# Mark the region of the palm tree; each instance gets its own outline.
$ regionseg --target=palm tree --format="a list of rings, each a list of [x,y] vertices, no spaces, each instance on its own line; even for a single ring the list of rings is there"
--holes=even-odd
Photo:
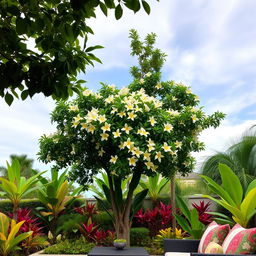
[[[249,183],[256,178],[256,136],[255,125],[249,129],[249,130],[245,132],[239,140],[232,145],[224,152],[216,152],[216,154],[209,156],[203,164],[201,169],[201,173],[211,178],[218,183],[221,184],[221,178],[218,169],[218,164],[221,163],[228,165],[235,172],[239,178],[244,189],[246,189]]]
[[[29,158],[25,154],[19,155],[12,154],[11,156],[10,154],[10,163],[11,165],[16,158],[19,161],[21,168],[20,172],[23,177],[29,178],[35,174],[35,171],[38,173],[39,172],[35,170],[32,171],[33,168],[32,168],[34,160]],[[7,168],[2,166],[0,167],[0,171],[1,175],[0,176],[5,177],[7,176]]]

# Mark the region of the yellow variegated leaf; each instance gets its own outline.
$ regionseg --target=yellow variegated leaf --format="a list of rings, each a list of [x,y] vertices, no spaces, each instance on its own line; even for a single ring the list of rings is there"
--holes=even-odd
[[[22,221],[14,225],[11,229],[7,239],[7,243],[8,243],[13,239],[14,239],[15,236],[18,232],[20,228],[23,224],[25,221]]]
[[[244,199],[241,205],[241,211],[246,220],[246,222],[245,224],[246,226],[249,220],[248,218],[251,217],[253,211],[255,210],[256,206],[256,199],[255,201],[256,195],[256,188],[250,190]]]
[[[67,194],[68,194],[68,182],[66,181],[63,183],[62,183],[58,191],[56,196],[59,202],[62,202]]]
[[[0,240],[5,241],[6,241],[7,238],[6,237],[3,233],[0,232]]]
[[[2,213],[0,213],[0,233],[2,233],[6,238],[8,234],[8,232],[10,219],[4,214]]]
[[[43,216],[48,216],[54,214],[51,212],[41,212],[39,213]]]

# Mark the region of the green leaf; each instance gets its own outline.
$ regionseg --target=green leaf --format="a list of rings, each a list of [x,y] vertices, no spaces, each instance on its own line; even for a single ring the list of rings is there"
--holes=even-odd
[[[149,16],[151,9],[150,11],[150,7],[148,3],[144,0],[142,0],[142,4],[145,11]]]
[[[132,219],[135,213],[139,212],[138,211],[142,206],[143,201],[147,195],[148,191],[148,189],[144,189],[144,190],[136,194],[133,201],[131,209],[131,214],[130,218]]]
[[[22,35],[22,34],[26,34],[28,30],[28,24],[26,20],[27,19],[25,19],[18,17],[16,20],[16,30],[17,34]]]
[[[175,217],[179,225],[181,226],[183,230],[190,234],[191,234],[191,228],[188,223],[186,219],[183,217],[179,215],[175,214]]]
[[[108,13],[106,5],[104,3],[100,2],[100,8],[106,17],[108,14]]]
[[[88,52],[92,51],[96,49],[100,49],[104,48],[104,47],[100,45],[97,45],[89,47],[84,51]]]
[[[183,197],[181,197],[177,195],[176,198],[177,204],[181,211],[188,220],[192,219],[191,218],[191,214],[190,211],[185,202],[182,198]]]
[[[248,223],[249,220],[249,217],[251,217],[253,211],[254,213],[256,206],[256,199],[255,201],[256,195],[256,188],[251,189],[249,192],[246,196],[241,204],[241,210],[242,214],[246,217]]]
[[[115,5],[113,0],[104,0],[105,4],[107,7],[108,8],[112,9],[115,8]]]
[[[23,90],[25,91],[22,91],[21,95],[21,99],[24,100],[28,97],[29,93],[29,91],[27,90]]]
[[[249,184],[245,194],[245,197],[249,192],[249,191],[256,187],[256,179],[254,180]]]
[[[115,17],[118,21],[122,16],[123,14],[123,10],[120,4],[119,3],[115,9]]]
[[[6,103],[10,106],[12,103],[14,99],[14,97],[10,94],[7,92],[5,96],[5,99]]]
[[[223,188],[227,191],[231,198],[233,199],[237,206],[240,205],[241,202],[243,197],[243,189],[240,181],[236,174],[231,170],[232,169],[225,164],[223,164],[219,163],[219,171],[221,176]]]

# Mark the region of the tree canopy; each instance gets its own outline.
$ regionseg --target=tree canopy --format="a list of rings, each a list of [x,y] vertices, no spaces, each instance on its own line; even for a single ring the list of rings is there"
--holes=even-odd
[[[88,19],[92,18],[96,18],[96,12],[98,8],[107,16],[110,9],[114,10],[116,19],[121,19],[123,12],[123,8],[127,8],[137,13],[142,6],[147,13],[150,14],[150,7],[145,0],[67,0],[47,0],[43,1],[37,0],[2,0],[0,3],[0,36],[0,96],[4,98],[7,104],[11,105],[15,97],[25,100],[29,96],[31,97],[38,93],[42,93],[46,96],[51,96],[56,99],[65,99],[74,92],[78,92],[80,85],[83,81],[76,79],[78,72],[85,72],[87,65],[94,65],[94,62],[101,62],[92,52],[92,51],[103,47],[98,45],[94,46],[87,46],[88,35],[93,33],[93,28],[89,27],[87,23]]]
[[[98,93],[85,88],[75,100],[58,102],[56,107],[51,116],[52,120],[57,126],[57,132],[49,136],[43,135],[40,140],[39,159],[46,163],[54,161],[57,169],[71,167],[70,178],[84,186],[93,181],[93,177],[102,169],[107,173],[109,187],[103,186],[107,199],[111,202],[114,215],[114,222],[118,238],[125,238],[129,242],[129,230],[133,216],[148,191],[147,189],[136,195],[132,202],[133,195],[142,175],[153,176],[158,173],[167,178],[178,171],[184,175],[193,169],[195,160],[190,153],[203,150],[204,144],[198,141],[197,136],[202,130],[212,126],[217,127],[225,115],[217,111],[213,115],[207,116],[199,105],[199,98],[185,85],[173,81],[161,82],[161,74],[160,70],[164,62],[165,54],[154,48],[156,34],[149,34],[144,41],[140,40],[136,30],[130,32],[132,55],[138,56],[139,66],[130,68],[134,79],[129,86],[120,89],[113,85],[103,84]],[[131,177],[128,189],[127,195],[124,199],[121,187],[122,180]]]
[[[51,136],[43,136],[40,141],[40,147],[39,158],[45,162],[55,161],[57,168],[65,168],[72,165],[72,177],[82,184],[92,181],[93,176],[102,168],[110,174],[124,178],[136,171],[151,176],[156,172],[160,172],[164,177],[170,177],[171,172],[181,171],[184,175],[193,169],[194,159],[189,153],[203,149],[203,144],[196,139],[199,132],[210,126],[217,127],[224,114],[217,112],[210,116],[206,115],[199,106],[199,99],[187,86],[170,81],[166,82],[160,82],[160,71],[153,69],[151,64],[147,69],[141,60],[145,56],[152,57],[155,51],[159,52],[158,63],[163,64],[159,59],[165,55],[157,49],[153,51],[147,45],[154,44],[155,34],[149,34],[145,41],[141,43],[142,47],[136,51],[140,65],[137,69],[133,82],[127,87],[119,89],[111,85],[103,84],[101,89],[96,93],[86,88],[74,101],[64,102],[59,102],[52,114],[52,121],[57,124],[57,132]],[[133,53],[137,47],[135,41],[138,36],[136,31],[131,31]],[[149,67],[152,72],[147,73]]]

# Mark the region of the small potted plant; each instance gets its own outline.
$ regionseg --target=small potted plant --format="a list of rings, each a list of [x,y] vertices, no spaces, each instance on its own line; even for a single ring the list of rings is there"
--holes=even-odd
[[[115,248],[120,250],[124,249],[124,248],[126,245],[126,240],[124,239],[115,239],[113,244]]]

